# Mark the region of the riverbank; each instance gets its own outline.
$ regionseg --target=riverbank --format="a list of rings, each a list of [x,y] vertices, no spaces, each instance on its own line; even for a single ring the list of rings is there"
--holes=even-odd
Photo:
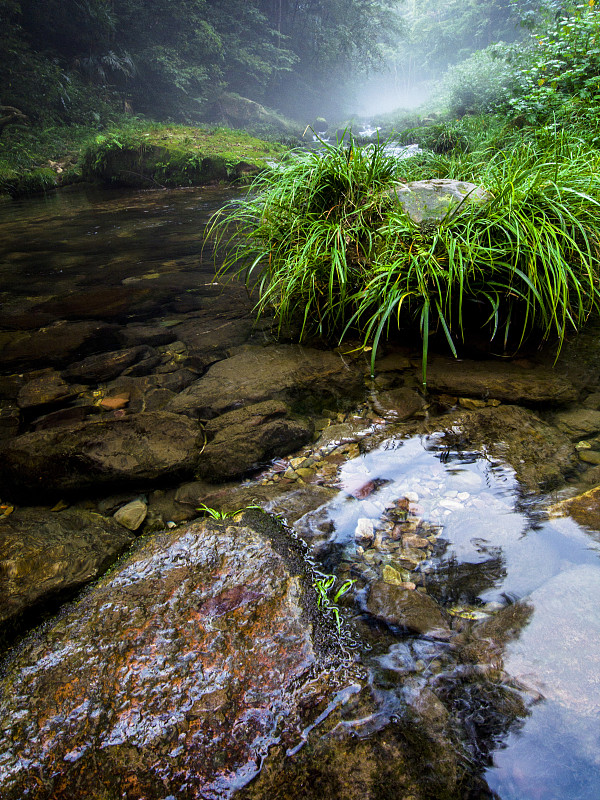
[[[15,198],[43,193],[80,182],[89,182],[103,185],[142,188],[159,188],[240,182],[257,173],[270,161],[278,160],[286,149],[282,143],[265,141],[244,131],[220,127],[165,124],[137,120],[124,122],[101,132],[80,125],[35,132],[23,129],[21,142],[14,132],[0,152],[0,196]]]

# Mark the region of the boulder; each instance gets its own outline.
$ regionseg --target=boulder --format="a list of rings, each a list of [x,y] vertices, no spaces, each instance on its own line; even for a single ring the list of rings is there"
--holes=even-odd
[[[97,514],[75,509],[67,509],[55,514],[46,508],[19,508],[0,522],[0,631],[8,628],[8,624],[16,622],[24,614],[42,610],[56,600],[63,599],[102,574],[131,543],[134,536],[112,520]]]
[[[560,405],[574,402],[577,398],[577,393],[573,385],[558,372],[544,367],[528,368],[513,362],[479,361],[457,361],[456,359],[436,357],[429,362],[427,368],[427,388],[430,392],[454,395],[461,397],[468,396],[486,399],[493,398],[504,402],[529,405],[540,404]]]
[[[161,411],[155,411],[117,418],[112,417],[88,420],[78,423],[26,433],[10,441],[4,451],[0,473],[15,491],[32,490],[45,493],[60,492],[93,487],[101,484],[144,483],[163,478],[173,479],[193,474],[204,438],[198,424],[188,418]]]
[[[425,405],[424,399],[415,391],[407,387],[402,387],[379,392],[374,399],[373,406],[375,411],[380,414],[394,418],[400,421],[407,419],[423,409]]]
[[[227,798],[250,782],[278,743],[291,753],[303,746],[311,729],[315,737],[333,710],[359,690],[348,670],[335,669],[342,656],[318,609],[300,549],[271,518],[257,512],[236,523],[198,522],[169,534],[159,534],[141,542],[133,554],[42,633],[26,642],[8,666],[0,686],[0,794],[6,800],[86,797],[90,800],[127,796],[133,798]]]
[[[345,397],[358,394],[363,385],[362,376],[357,370],[351,369],[341,357],[329,351],[323,351],[296,345],[280,345],[273,347],[245,346],[231,357],[212,365],[205,375],[182,392],[167,406],[167,410],[208,419],[240,407],[253,404],[276,397],[285,397],[305,401],[316,398]]]
[[[208,422],[205,428],[207,443],[198,464],[197,476],[212,481],[228,480],[254,470],[274,457],[287,455],[309,441],[314,431],[314,424],[306,419],[294,418],[288,405],[282,401],[270,400],[226,413]]]
[[[469,205],[483,206],[492,199],[492,195],[484,188],[473,183],[452,179],[431,179],[400,184],[393,191],[404,211],[417,224],[430,221],[438,222],[449,216],[453,216],[462,207]]]

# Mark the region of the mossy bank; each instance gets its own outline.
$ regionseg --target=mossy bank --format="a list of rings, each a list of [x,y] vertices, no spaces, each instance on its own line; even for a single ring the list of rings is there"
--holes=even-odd
[[[167,187],[201,185],[208,183],[238,181],[261,170],[267,163],[279,157],[284,149],[282,145],[265,142],[244,132],[222,128],[215,129],[169,125],[154,125],[146,129],[120,130],[96,136],[95,141],[89,144],[82,156],[82,172],[84,179],[112,185],[140,188],[151,186]]]
[[[19,197],[47,192],[59,187],[85,181],[106,185],[139,188],[189,186],[241,181],[258,172],[270,161],[278,159],[285,150],[282,144],[263,141],[242,131],[223,128],[195,127],[171,124],[144,123],[137,121],[101,132],[78,129],[74,138],[65,145],[64,136],[59,137],[52,146],[52,137],[41,135],[37,138],[27,131],[27,152],[24,158],[23,143],[14,148],[7,141],[0,158],[0,195]]]

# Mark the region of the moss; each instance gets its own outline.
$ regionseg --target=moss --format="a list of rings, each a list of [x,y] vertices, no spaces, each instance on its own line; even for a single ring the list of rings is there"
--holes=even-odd
[[[20,172],[15,170],[8,170],[0,172],[0,192],[7,194],[14,198],[44,193],[55,188],[57,184],[57,178],[55,172],[50,168],[36,168]]]
[[[81,162],[84,178],[116,185],[138,187],[157,185],[167,187],[201,185],[210,183],[239,181],[265,167],[268,161],[280,156],[284,149],[282,145],[264,142],[244,132],[220,128],[210,129],[172,125],[168,126],[159,125],[139,126],[129,129],[119,129],[97,136],[95,141],[86,148]]]

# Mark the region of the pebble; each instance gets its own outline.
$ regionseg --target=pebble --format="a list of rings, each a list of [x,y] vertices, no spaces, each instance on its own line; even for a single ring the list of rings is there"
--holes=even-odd
[[[355,539],[361,541],[372,541],[374,538],[374,521],[369,518],[359,518],[355,530]]]

